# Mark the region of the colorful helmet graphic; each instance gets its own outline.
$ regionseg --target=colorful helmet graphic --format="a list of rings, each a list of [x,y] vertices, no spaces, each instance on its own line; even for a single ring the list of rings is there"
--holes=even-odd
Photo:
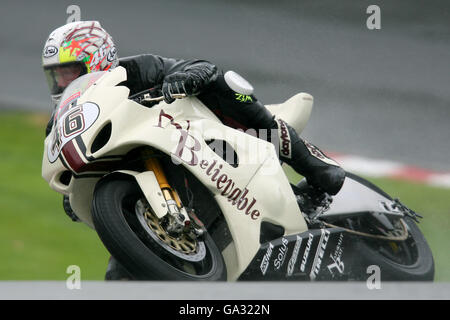
[[[73,80],[80,76],[89,73],[97,71],[104,71],[118,66],[118,59],[117,50],[110,35],[103,29],[98,21],[79,21],[67,24],[53,31],[49,36],[44,47],[42,57],[42,62],[51,94],[52,101],[57,104],[64,90]]]

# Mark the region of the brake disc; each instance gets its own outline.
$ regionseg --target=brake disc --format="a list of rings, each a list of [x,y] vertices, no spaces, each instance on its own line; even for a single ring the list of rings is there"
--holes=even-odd
[[[174,237],[167,233],[161,224],[159,219],[157,218],[155,214],[148,210],[144,213],[144,217],[149,227],[160,240],[164,243],[168,245],[173,249],[185,254],[195,253],[197,248],[197,241],[192,239],[183,233],[178,237]]]

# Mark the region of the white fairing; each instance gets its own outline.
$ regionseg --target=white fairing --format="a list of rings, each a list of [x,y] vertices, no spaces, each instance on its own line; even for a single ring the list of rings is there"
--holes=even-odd
[[[275,104],[266,106],[269,111],[278,118],[280,118],[285,121],[296,130],[299,135],[302,132],[306,126],[311,114],[314,99],[310,94],[304,93],[298,93],[281,104]]]
[[[307,227],[287,179],[280,165],[273,145],[250,135],[223,125],[210,110],[194,97],[175,101],[170,105],[162,102],[150,109],[128,99],[129,89],[118,84],[126,79],[126,71],[120,66],[96,79],[89,75],[82,77],[91,84],[81,88],[82,81],[66,90],[65,97],[80,93],[78,98],[67,102],[69,107],[62,106],[58,121],[45,141],[42,175],[54,190],[70,196],[71,204],[76,214],[88,225],[93,226],[90,211],[94,187],[100,177],[91,177],[93,165],[113,161],[138,146],[147,145],[154,147],[171,156],[173,161],[182,165],[200,180],[214,195],[227,221],[233,240],[232,244],[223,252],[228,270],[228,281],[236,280],[254,257],[260,246],[260,226],[262,221],[268,221],[283,226],[287,235],[306,231]],[[213,138],[225,140],[232,145],[238,155],[239,165],[235,167],[227,163],[204,142]],[[151,205],[159,201],[152,193],[157,192],[154,179],[141,174],[138,182]],[[91,153],[92,143],[99,132],[107,123],[111,123],[111,136],[107,143],[95,153]],[[312,105],[309,95],[301,94],[292,98],[301,102],[304,114],[308,116]],[[281,104],[270,109],[274,112],[280,111],[286,122],[297,123],[290,116],[298,115],[298,111],[284,111]],[[59,177],[68,169],[76,173],[67,186]],[[69,135],[65,135],[58,147],[58,132],[64,134],[64,127],[69,128]],[[79,128],[70,121],[83,121]],[[80,111],[76,114],[79,119],[73,117],[75,107]],[[296,107],[292,100],[287,107]]]

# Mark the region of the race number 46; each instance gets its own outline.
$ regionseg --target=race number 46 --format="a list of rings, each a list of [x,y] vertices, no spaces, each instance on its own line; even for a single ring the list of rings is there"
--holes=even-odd
[[[100,112],[99,107],[94,103],[90,102],[86,102],[80,105],[73,106],[57,119],[57,121],[52,132],[51,141],[47,150],[48,160],[52,163],[57,159],[64,145],[90,128],[97,119]]]
[[[63,130],[64,137],[69,137],[76,134],[77,133],[82,132],[85,127],[85,121],[83,113],[83,105],[79,105],[71,109],[67,115],[64,119]]]

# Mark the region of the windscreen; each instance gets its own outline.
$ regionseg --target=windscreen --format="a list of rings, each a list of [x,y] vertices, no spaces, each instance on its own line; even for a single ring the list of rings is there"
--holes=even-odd
[[[59,116],[65,113],[71,104],[77,99],[94,83],[106,73],[106,71],[98,71],[100,72],[95,72],[84,75],[71,82],[69,86],[65,89],[60,101],[61,101],[55,113],[55,119],[58,119]]]
[[[49,88],[52,95],[56,95],[61,93],[69,86],[72,81],[85,74],[86,74],[86,67],[80,62],[72,62],[64,64],[44,67],[44,71]]]

